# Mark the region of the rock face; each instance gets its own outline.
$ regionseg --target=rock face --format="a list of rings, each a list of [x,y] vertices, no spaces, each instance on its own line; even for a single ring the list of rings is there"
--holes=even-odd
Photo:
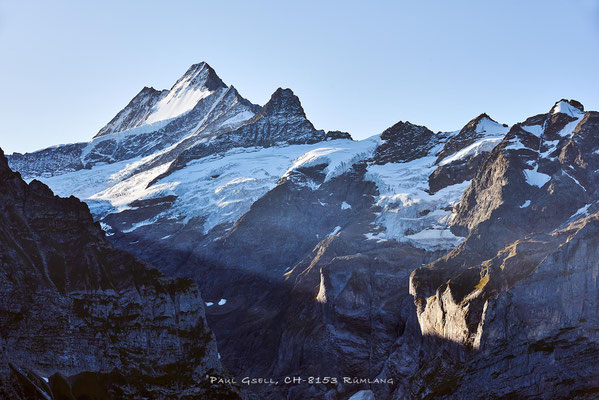
[[[169,91],[140,94],[91,142],[10,157],[11,165],[25,170],[28,177],[38,177],[61,194],[83,198],[113,244],[157,265],[167,274],[195,279],[207,301],[206,316],[215,333],[224,364],[234,376],[333,376],[351,379],[310,385],[249,386],[242,395],[249,399],[297,399],[514,398],[593,398],[597,392],[597,288],[596,235],[598,227],[599,116],[572,99],[557,102],[547,114],[537,115],[508,128],[482,113],[456,132],[436,132],[402,121],[370,139],[354,142],[346,132],[315,130],[291,89],[278,89],[263,107],[251,104],[203,63],[193,66]],[[13,374],[28,376],[22,367]]]
[[[213,336],[206,323],[203,304],[197,286],[189,279],[170,279],[122,250],[114,249],[90,214],[86,205],[75,198],[59,198],[43,183],[36,181],[26,184],[19,175],[10,170],[6,159],[0,149],[0,289],[0,344],[0,397],[15,399],[48,398],[160,398],[179,398],[183,395],[217,399],[218,394],[235,396],[228,388],[202,386],[202,378],[207,372],[223,374]]]
[[[578,102],[561,100],[546,114],[534,117],[513,127],[480,169],[457,207],[451,226],[456,233],[467,235],[466,240],[446,256],[413,272],[409,289],[415,297],[422,334],[441,337],[464,346],[464,358],[459,361],[467,366],[467,372],[450,377],[456,382],[450,393],[457,398],[464,398],[475,386],[476,379],[486,380],[485,397],[513,396],[593,398],[598,390],[599,367],[584,361],[597,357],[599,335],[591,328],[598,320],[596,239],[597,223],[597,192],[595,172],[599,166],[598,146],[599,118],[596,112],[584,112]]]
[[[386,130],[381,134],[381,138],[384,142],[378,147],[374,156],[375,163],[380,164],[384,164],[392,162],[406,162],[426,156],[430,151],[438,143],[438,139],[433,132],[422,126],[414,125],[408,122],[401,121]]]

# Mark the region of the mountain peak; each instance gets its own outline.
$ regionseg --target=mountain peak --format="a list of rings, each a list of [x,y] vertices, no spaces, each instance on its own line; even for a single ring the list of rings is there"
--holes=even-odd
[[[383,141],[383,143],[377,147],[374,157],[374,162],[378,164],[385,164],[391,162],[395,163],[400,162],[407,162],[427,155],[431,148],[437,143],[434,133],[426,127],[413,124],[407,121],[400,121],[395,124],[384,131],[380,136]]]
[[[290,88],[278,88],[272,95],[270,99],[263,108],[263,114],[266,116],[271,116],[280,114],[293,115],[299,115],[305,117],[305,114],[303,108],[299,99]]]
[[[203,61],[200,61],[202,62],[192,64],[189,69],[195,69],[202,68],[206,67],[212,69],[212,68],[207,62]]]
[[[212,91],[222,88],[226,88],[227,86],[220,78],[212,67],[204,61],[196,64],[191,65],[182,77],[175,83],[171,89],[171,91],[183,88],[191,87],[198,88],[203,88]]]
[[[495,122],[487,113],[482,113],[470,121],[466,124],[465,128],[468,127],[473,127],[477,125],[482,121],[489,120]]]
[[[573,117],[580,114],[584,112],[584,106],[579,102],[573,99],[568,100],[566,99],[562,99],[557,102],[553,106],[550,111],[550,114],[562,113]]]
[[[502,127],[507,127],[499,123],[493,119],[486,113],[479,114],[480,115],[468,122],[460,132],[461,135],[468,131],[473,131],[479,134],[483,134],[489,132],[493,133]]]
[[[408,121],[400,121],[388,128],[381,134],[381,139],[386,140],[394,140],[401,139],[403,140],[409,137],[411,138],[415,138],[423,135],[429,137],[432,133],[427,127],[414,124]]]
[[[158,101],[168,94],[168,90],[159,91],[152,87],[145,86],[108,124],[101,128],[94,138],[113,133],[119,132],[136,127],[143,123],[147,116]]]
[[[486,113],[482,113],[470,121],[462,128],[458,134],[449,138],[442,149],[437,155],[436,163],[439,164],[445,159],[463,149],[473,144],[479,140],[487,140],[504,136],[507,132],[509,128],[507,125],[499,123],[493,119]],[[488,142],[487,145],[490,143],[497,143],[495,142]]]
[[[203,99],[214,93],[215,91],[227,89],[227,86],[206,62],[191,65],[183,76],[177,80],[177,81],[164,97],[154,105],[145,123],[150,124],[159,121],[176,117],[191,110]]]

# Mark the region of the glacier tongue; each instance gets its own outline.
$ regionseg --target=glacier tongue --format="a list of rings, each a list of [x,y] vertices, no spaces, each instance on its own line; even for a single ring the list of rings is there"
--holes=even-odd
[[[428,178],[435,168],[435,157],[432,151],[433,155],[404,163],[391,163],[384,165],[372,165],[368,167],[367,179],[376,183],[380,193],[375,202],[381,210],[377,218],[378,225],[383,229],[368,235],[367,239],[378,240],[395,240],[410,243],[417,247],[432,250],[444,250],[451,249],[464,239],[453,235],[449,229],[449,221],[452,214],[451,209],[459,200],[463,192],[471,182],[467,181],[458,184],[449,186],[433,194],[428,193]]]

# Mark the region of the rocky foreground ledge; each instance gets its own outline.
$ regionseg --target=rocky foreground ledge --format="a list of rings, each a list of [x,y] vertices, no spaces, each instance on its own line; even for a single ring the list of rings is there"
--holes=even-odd
[[[56,197],[47,186],[37,181],[26,184],[18,174],[9,169],[6,158],[0,149],[0,399],[128,399],[151,398],[173,399],[190,398],[237,398],[228,386],[208,385],[201,381],[205,373],[227,376],[218,359],[214,338],[206,323],[202,298],[196,285],[189,279],[170,279],[124,251],[113,248],[98,224],[94,222],[86,204],[74,198]]]

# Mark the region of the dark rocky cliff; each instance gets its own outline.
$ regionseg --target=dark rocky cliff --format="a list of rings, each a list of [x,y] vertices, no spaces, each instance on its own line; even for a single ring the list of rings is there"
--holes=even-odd
[[[114,249],[90,214],[87,206],[75,198],[59,198],[45,185],[37,181],[26,184],[17,173],[10,170],[6,159],[0,149],[0,397],[10,399],[53,398],[135,399],[142,398],[236,398],[228,389],[208,386],[203,380],[205,373],[223,374],[213,336],[206,323],[203,303],[197,286],[189,279],[170,279],[124,251]]]

